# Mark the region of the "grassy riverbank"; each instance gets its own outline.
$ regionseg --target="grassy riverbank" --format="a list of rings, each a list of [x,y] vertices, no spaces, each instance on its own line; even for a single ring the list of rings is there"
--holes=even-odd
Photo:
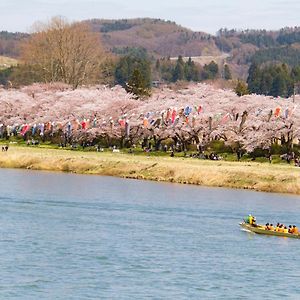
[[[182,183],[209,186],[251,189],[259,191],[300,194],[300,169],[290,165],[249,162],[235,162],[202,160],[190,158],[152,157],[140,155],[104,152],[105,153],[75,151],[55,149],[47,149],[28,147],[10,147],[9,151],[0,153],[0,167],[5,168],[18,168],[38,170],[60,171],[84,174],[94,174],[116,176],[127,178],[141,179]]]

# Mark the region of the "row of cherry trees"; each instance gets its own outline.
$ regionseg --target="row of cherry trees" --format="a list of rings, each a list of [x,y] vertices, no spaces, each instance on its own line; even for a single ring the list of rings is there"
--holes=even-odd
[[[63,84],[54,84],[50,85],[35,85],[16,90],[0,90],[0,135],[4,137],[14,135],[20,135],[27,139],[32,137],[46,140],[59,141],[63,143],[83,143],[100,144],[104,146],[129,146],[141,144],[146,147],[150,140],[155,149],[159,149],[163,141],[168,140],[178,145],[184,150],[192,144],[197,144],[200,148],[204,148],[213,140],[221,140],[234,151],[238,153],[242,151],[251,152],[257,149],[270,149],[273,144],[279,141],[290,149],[300,138],[300,111],[296,103],[300,100],[297,95],[295,103],[290,99],[285,99],[254,95],[239,97],[229,90],[218,90],[206,84],[191,85],[186,89],[175,91],[165,88],[153,94],[150,99],[143,101],[134,99],[120,87],[108,88],[103,86],[84,88],[73,90]]]

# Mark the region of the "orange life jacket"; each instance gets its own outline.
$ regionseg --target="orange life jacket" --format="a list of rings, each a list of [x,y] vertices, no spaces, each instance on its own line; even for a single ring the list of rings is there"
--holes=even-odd
[[[294,227],[293,230],[293,234],[299,234],[298,228],[296,227]]]

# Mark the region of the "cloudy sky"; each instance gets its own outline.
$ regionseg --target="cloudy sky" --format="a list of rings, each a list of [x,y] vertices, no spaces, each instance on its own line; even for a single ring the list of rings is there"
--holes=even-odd
[[[241,29],[251,28],[256,29],[278,29],[287,26],[299,26],[300,20],[299,16],[300,6],[300,0],[198,0],[152,0],[148,1],[142,0],[0,0],[0,30],[17,31],[30,31],[32,24],[36,21],[46,21],[52,17],[58,15],[66,17],[70,21],[94,18],[105,18],[112,19],[142,17],[146,17],[159,18],[174,21],[179,24],[197,31],[205,31],[213,34],[222,27]]]

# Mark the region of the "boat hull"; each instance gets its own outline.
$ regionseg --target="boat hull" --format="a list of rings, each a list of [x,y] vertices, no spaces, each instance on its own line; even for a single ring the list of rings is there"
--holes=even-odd
[[[258,234],[268,235],[285,237],[292,238],[300,239],[300,234],[295,234],[279,232],[269,230],[265,230],[263,225],[258,225],[255,227],[249,224],[242,222],[244,223],[240,223],[240,226],[245,229]]]

